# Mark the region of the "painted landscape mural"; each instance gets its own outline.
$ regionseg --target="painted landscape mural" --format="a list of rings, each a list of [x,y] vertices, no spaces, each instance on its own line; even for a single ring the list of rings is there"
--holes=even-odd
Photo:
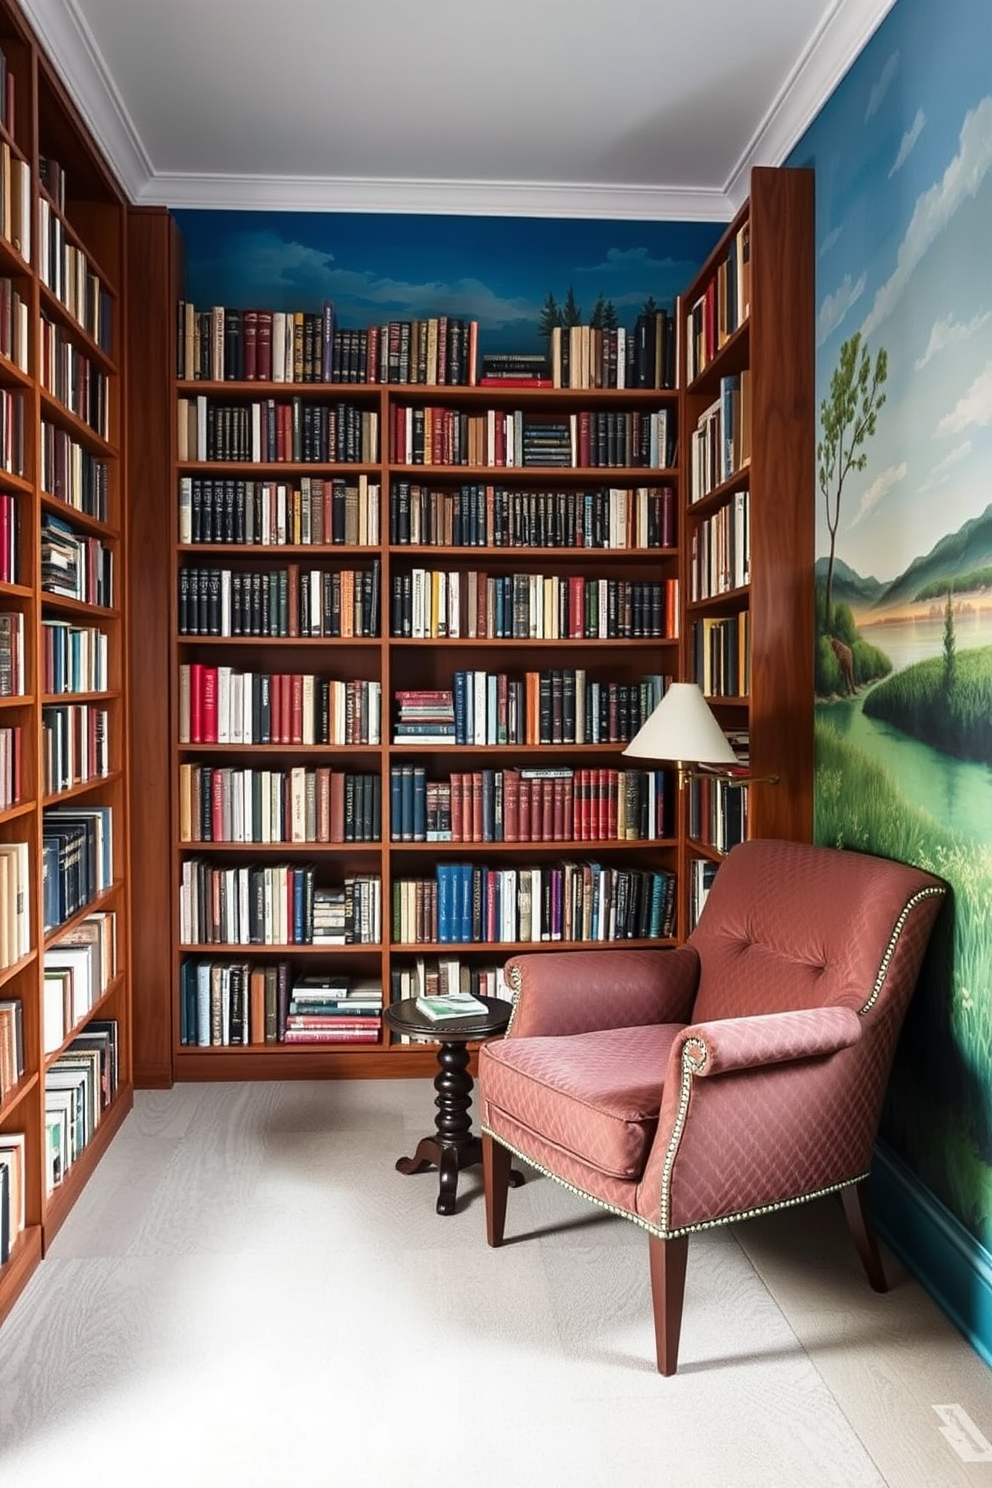
[[[953,891],[900,1045],[882,1132],[895,1151],[987,1250],[992,1248],[992,271],[992,12],[984,0],[946,0],[938,21],[926,0],[900,0],[793,153],[789,163],[815,166],[817,198],[817,607],[815,832],[817,840],[914,862],[945,877]]]

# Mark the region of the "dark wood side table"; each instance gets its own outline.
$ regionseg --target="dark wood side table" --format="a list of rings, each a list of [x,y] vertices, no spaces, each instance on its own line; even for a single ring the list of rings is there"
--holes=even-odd
[[[439,1171],[438,1215],[454,1214],[459,1171],[481,1161],[481,1139],[472,1133],[470,1111],[473,1080],[468,1071],[468,1044],[504,1033],[509,1021],[512,1005],[504,999],[482,998],[486,1006],[486,1013],[435,1022],[419,1011],[416,999],[405,999],[385,1007],[382,1013],[387,1024],[394,1032],[437,1043],[438,1072],[434,1079],[437,1134],[421,1138],[412,1157],[400,1157],[395,1164],[397,1170],[406,1175],[424,1172],[433,1167]],[[514,1187],[523,1182],[523,1174],[513,1171],[510,1182]]]

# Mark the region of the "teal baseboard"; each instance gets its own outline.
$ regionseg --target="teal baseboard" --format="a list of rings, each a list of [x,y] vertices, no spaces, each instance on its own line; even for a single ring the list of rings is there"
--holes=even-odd
[[[992,1366],[992,1257],[927,1189],[889,1148],[877,1147],[871,1175],[872,1208],[879,1235],[951,1319],[986,1363]]]

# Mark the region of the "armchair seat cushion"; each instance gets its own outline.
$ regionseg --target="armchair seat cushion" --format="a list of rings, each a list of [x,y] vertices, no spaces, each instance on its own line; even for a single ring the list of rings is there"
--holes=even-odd
[[[510,1129],[499,1119],[504,1112],[525,1155],[527,1132],[533,1132],[542,1151],[550,1144],[606,1176],[636,1182],[642,1173],[657,1127],[669,1052],[684,1024],[663,1024],[604,1030],[561,1037],[552,1036],[500,1041],[484,1046],[479,1059],[485,1062],[483,1123],[510,1140]]]

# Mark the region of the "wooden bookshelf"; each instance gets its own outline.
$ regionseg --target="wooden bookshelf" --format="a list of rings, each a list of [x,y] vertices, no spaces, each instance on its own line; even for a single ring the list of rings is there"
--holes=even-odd
[[[741,830],[741,807],[747,835],[809,840],[812,827],[813,726],[814,318],[813,176],[807,169],[754,168],[750,196],[683,297],[683,426],[688,447],[683,474],[683,675],[699,682],[727,733],[749,741],[749,771],[757,777],[776,776],[777,783],[759,781],[716,802],[716,788],[691,785],[682,829],[684,852],[681,871],[683,932],[691,929],[693,885]]]
[[[537,914],[559,871],[569,907],[582,899],[571,864],[597,864],[625,886],[674,883],[676,856],[669,777],[654,771],[654,824],[641,839],[620,835],[609,814],[608,793],[618,788],[623,743],[637,730],[642,710],[678,668],[677,469],[667,457],[657,465],[617,462],[643,421],[646,461],[653,414],[666,424],[669,447],[677,447],[678,393],[670,389],[567,389],[399,383],[264,383],[179,378],[176,428],[222,427],[221,408],[247,403],[296,403],[298,424],[316,423],[321,409],[346,406],[357,433],[351,460],[292,460],[256,442],[254,460],[216,458],[224,449],[173,434],[171,625],[172,718],[184,715],[185,667],[216,666],[251,672],[312,674],[379,694],[379,727],[337,743],[203,743],[172,730],[173,1068],[176,1079],[429,1072],[431,1052],[393,1042],[385,1028],[374,1045],[191,1044],[176,1000],[184,961],[289,962],[292,974],[327,968],[382,983],[385,1001],[408,994],[398,975],[421,958],[455,957],[472,971],[499,967],[522,944],[546,944]],[[254,864],[313,865],[318,887],[362,875],[379,881],[381,934],[365,944],[251,945],[184,941],[176,892],[192,860],[227,869]],[[294,769],[341,771],[374,779],[379,831],[371,840],[269,844],[190,841],[180,819],[180,782],[206,770]],[[214,571],[213,591],[238,593],[258,571],[288,570],[289,614],[306,573],[360,572],[377,569],[378,616],[365,636],[190,634],[192,569]],[[345,542],[236,542],[184,515],[198,486],[197,511],[214,508],[223,482],[281,483],[291,490],[315,479],[357,488],[358,527]],[[397,735],[398,692],[448,691],[461,705],[469,687],[492,694],[493,707],[472,703],[473,725],[442,741]],[[418,767],[435,805],[456,791],[467,807],[460,838],[398,840],[402,767]],[[420,884],[421,916],[430,921],[432,893],[445,898],[456,867],[471,879],[477,914],[470,936],[445,924],[439,939],[400,911],[401,884]],[[552,673],[595,684],[604,719],[575,737],[553,721]],[[576,440],[568,465],[507,464],[503,439],[536,442],[559,422]],[[505,840],[495,803],[505,786],[518,803],[523,781],[538,839]],[[542,930],[579,950],[604,943],[555,904]],[[579,788],[603,793],[602,816],[581,826]],[[157,227],[172,263],[181,264],[181,246],[164,220]],[[516,891],[526,871],[534,907],[529,928]],[[566,544],[565,535],[579,520],[596,546]],[[539,730],[541,676],[546,683],[547,730]],[[656,936],[630,934],[623,944],[672,943]],[[573,771],[543,783],[528,772]],[[470,829],[467,800],[474,791],[478,818]],[[602,626],[588,607],[603,600]],[[488,924],[479,899],[489,895]]]
[[[26,875],[21,891],[23,931],[5,937],[7,965],[0,966],[0,1002],[19,1003],[24,1071],[0,1090],[0,1143],[23,1136],[24,1227],[0,1271],[0,1320],[7,1314],[131,1105],[128,808],[130,773],[126,679],[128,593],[125,531],[126,413],[122,365],[126,334],[126,206],[122,195],[18,8],[1,0],[0,34],[6,76],[0,91],[0,145],[12,212],[0,231],[0,279],[4,279],[6,340],[0,349],[0,389],[6,418],[0,467],[1,542],[0,611],[17,616],[23,636],[17,661],[0,645],[0,729],[18,731],[17,778],[1,782],[0,845],[22,844]],[[78,1127],[53,1183],[52,1114],[70,1050],[107,1023],[116,1027],[117,1081],[106,1103],[98,1099]],[[92,841],[100,816],[112,848],[76,883],[50,844],[60,815],[87,816]],[[46,968],[67,995],[60,1021],[51,987],[46,996]],[[68,950],[91,930],[105,935],[100,950]],[[4,905],[16,891],[8,866]],[[57,1129],[68,1138],[73,1117]],[[66,967],[75,956],[71,987]]]

